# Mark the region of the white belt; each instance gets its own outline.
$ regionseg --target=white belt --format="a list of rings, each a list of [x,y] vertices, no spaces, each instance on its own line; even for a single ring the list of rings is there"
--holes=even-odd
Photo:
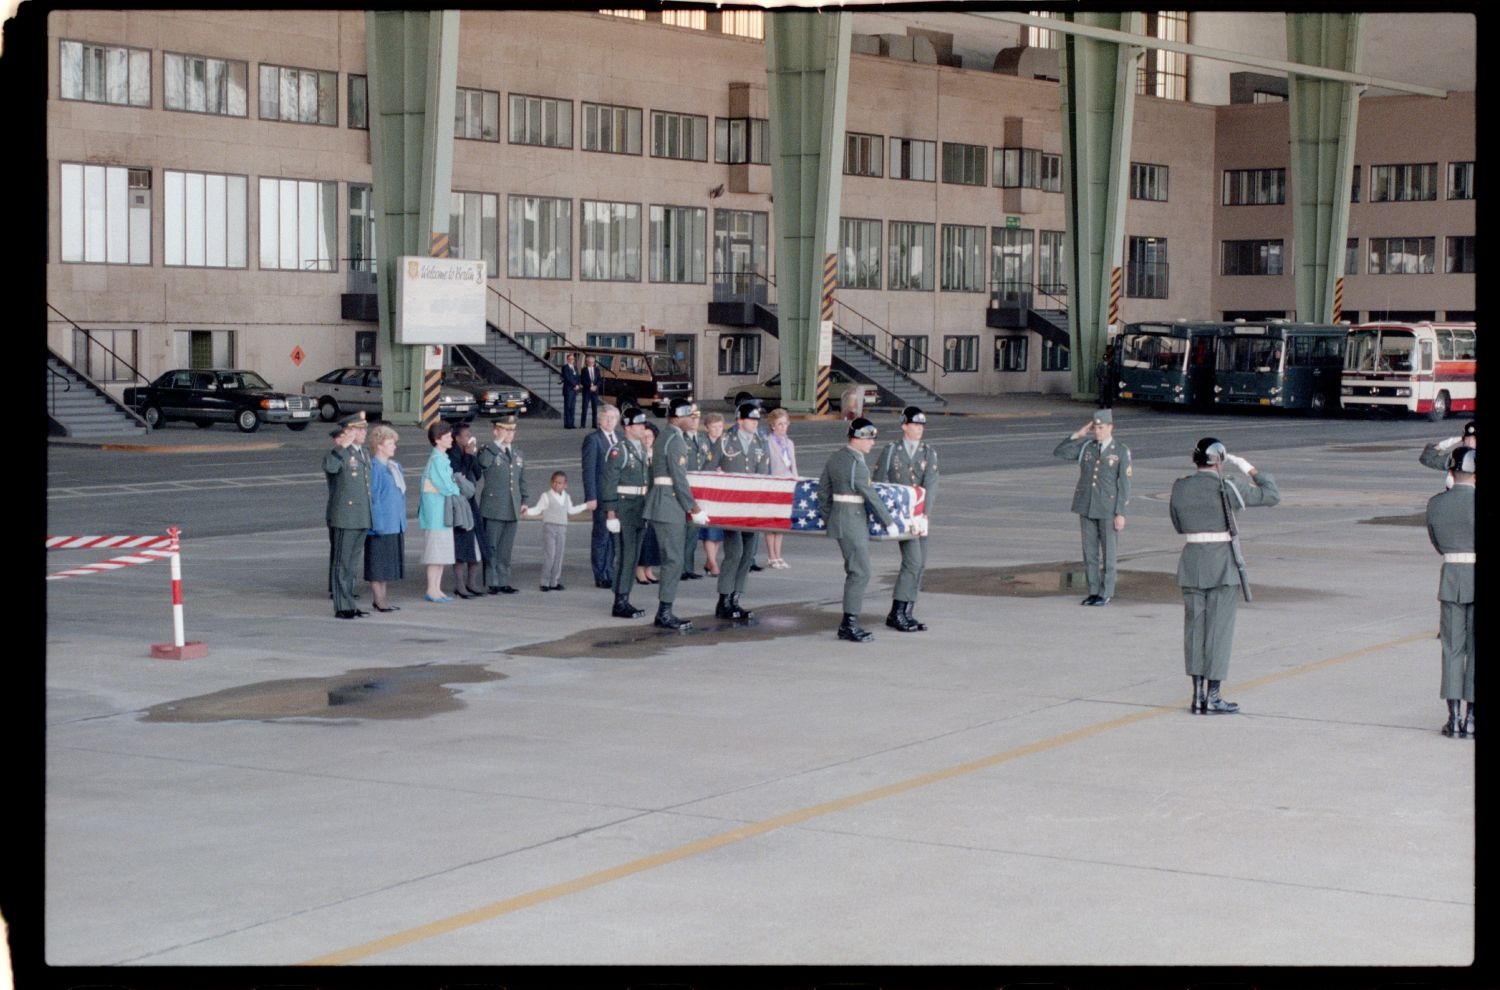
[[[851,494],[833,494],[832,498],[834,502],[857,503],[861,503],[865,501],[863,495]]]
[[[1184,534],[1185,542],[1190,543],[1209,543],[1230,542],[1232,538],[1231,534],[1225,530],[1220,532],[1200,532]]]
[[[647,494],[647,486],[623,486],[617,486],[617,493],[621,494],[638,496]]]
[[[1454,553],[1443,553],[1443,559],[1445,563],[1466,564],[1472,564],[1476,563],[1476,552],[1456,552]]]
[[[653,479],[654,484],[664,486],[670,486],[674,483],[671,476],[655,476]]]

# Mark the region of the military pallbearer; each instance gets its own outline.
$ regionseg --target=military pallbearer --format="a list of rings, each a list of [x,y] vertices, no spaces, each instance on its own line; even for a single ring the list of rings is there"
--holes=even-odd
[[[927,625],[917,620],[913,614],[927,555],[927,527],[939,474],[936,450],[923,440],[926,420],[924,412],[916,406],[907,406],[901,416],[902,440],[889,442],[878,460],[874,481],[922,487],[925,491],[926,515],[915,517],[913,523],[918,536],[900,542],[901,566],[895,585],[891,609],[885,625],[903,632],[926,631]]]
[[[714,446],[706,468],[730,473],[770,474],[770,455],[764,439],[758,432],[762,412],[758,404],[744,403],[737,408],[737,428],[724,434]],[[745,621],[753,618],[753,613],[742,606],[739,601],[754,561],[757,534],[752,531],[726,530],[723,541],[723,553],[717,585],[718,601],[715,613],[718,618]]]
[[[846,446],[829,456],[820,477],[818,489],[818,511],[825,521],[827,534],[837,541],[843,558],[846,576],[843,588],[843,616],[837,634],[840,639],[862,643],[874,637],[857,623],[863,595],[870,577],[869,534],[866,506],[875,513],[889,535],[896,536],[897,528],[895,521],[875,490],[865,457],[873,447],[878,430],[867,418],[859,417],[851,422]]]
[[[1442,653],[1441,695],[1447,703],[1448,717],[1441,731],[1444,736],[1474,737],[1475,628],[1475,487],[1478,452],[1472,447],[1455,446],[1447,464],[1453,480],[1452,488],[1431,498],[1427,506],[1426,521],[1431,543],[1443,558],[1438,591]],[[1459,709],[1461,700],[1467,702],[1467,710],[1461,721]]]
[[[683,553],[687,516],[698,526],[708,525],[708,515],[701,510],[692,493],[686,474],[692,457],[685,434],[697,430],[698,408],[692,401],[675,401],[670,408],[669,425],[653,448],[650,468],[651,484],[644,510],[645,518],[655,527],[662,558],[658,591],[659,604],[654,623],[658,627],[676,630],[687,628],[691,623],[675,616],[672,609],[683,568]]]
[[[645,527],[644,508],[650,485],[649,467],[642,438],[646,431],[646,414],[638,408],[628,406],[620,417],[624,439],[611,448],[605,457],[598,505],[605,512],[607,529],[615,543],[612,617],[635,618],[645,614],[628,600],[634,583],[635,567]]]

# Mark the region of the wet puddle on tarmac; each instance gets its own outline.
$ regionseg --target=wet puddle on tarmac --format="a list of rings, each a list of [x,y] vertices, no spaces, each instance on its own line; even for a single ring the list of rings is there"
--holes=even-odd
[[[1087,596],[1089,592],[1086,574],[1079,563],[1043,563],[1011,568],[961,567],[927,568],[923,575],[921,589],[924,594],[948,594],[987,597],[994,596],[1036,598],[1069,595]],[[1116,574],[1116,593],[1111,605],[1126,605],[1132,602],[1177,603],[1183,599],[1174,572],[1141,572],[1119,569]],[[1301,601],[1321,594],[1307,589],[1266,586],[1255,583],[1252,569],[1252,592],[1257,601]]]
[[[839,624],[836,600],[823,607],[803,603],[751,608],[756,617],[747,623],[729,621],[673,608],[679,617],[691,620],[691,628],[681,631],[659,629],[650,623],[655,611],[653,601],[639,606],[646,609],[646,615],[636,620],[616,620],[620,625],[585,629],[560,639],[510,648],[504,652],[511,655],[551,658],[599,657],[609,659],[639,659],[658,655],[668,649],[684,647],[710,647],[726,643],[736,646],[809,633],[831,633]]]
[[[499,680],[506,677],[477,665],[444,664],[406,667],[361,669],[325,678],[284,679],[234,687],[214,693],[160,704],[149,708],[141,720],[148,722],[205,722],[229,720],[269,720],[295,718],[340,719],[412,719],[462,708],[456,689],[445,685]]]
[[[1413,513],[1412,514],[1375,517],[1359,520],[1361,524],[1406,526],[1418,526],[1425,527],[1426,523],[1425,513]]]

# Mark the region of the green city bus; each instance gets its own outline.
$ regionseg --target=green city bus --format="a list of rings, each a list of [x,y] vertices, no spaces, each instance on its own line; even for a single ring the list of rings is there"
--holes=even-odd
[[[1319,416],[1339,407],[1342,370],[1350,326],[1272,321],[1265,323],[1234,323],[1216,342],[1213,402],[1221,406],[1237,405],[1302,410]]]
[[[1116,345],[1115,368],[1118,379],[1117,398],[1159,405],[1206,406],[1213,401],[1215,340],[1235,326],[1231,323],[1178,321],[1173,323],[1147,322],[1128,324]]]

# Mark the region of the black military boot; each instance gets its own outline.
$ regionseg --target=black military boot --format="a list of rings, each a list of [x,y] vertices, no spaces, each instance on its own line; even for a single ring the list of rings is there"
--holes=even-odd
[[[1472,739],[1475,734],[1474,709],[1474,702],[1468,702],[1462,734]]]
[[[675,616],[671,609],[671,603],[661,602],[654,620],[654,625],[661,628],[673,630],[679,630],[690,628],[690,622]]]
[[[720,594],[718,603],[715,610],[716,617],[729,620],[745,620],[749,615],[738,605],[735,594],[729,594]]]
[[[842,622],[837,632],[838,638],[856,642],[864,642],[874,639],[873,635],[859,626],[856,615],[851,613],[844,613]]]
[[[1239,704],[1223,700],[1219,695],[1220,681],[1214,680],[1207,680],[1207,691],[1204,712],[1210,714],[1229,714],[1239,712]]]
[[[1460,718],[1460,703],[1458,699],[1447,700],[1448,714],[1448,719],[1441,731],[1444,736],[1451,737],[1461,735],[1463,731],[1463,724]]]
[[[884,622],[889,627],[904,632],[915,631],[906,618],[905,611],[905,602],[893,599],[890,611]]]
[[[748,621],[754,618],[754,612],[743,607],[739,601],[738,596],[738,592],[730,593],[729,602],[733,618],[738,621]]]
[[[914,603],[909,601],[904,603],[904,614],[906,618],[911,625],[913,631],[926,631],[928,627],[926,624],[916,619],[913,613]]]
[[[634,607],[626,595],[616,594],[611,614],[614,617],[632,619],[644,615],[644,610]]]
[[[1191,704],[1191,711],[1195,714],[1206,714],[1206,694],[1205,677],[1198,675],[1191,675],[1193,687],[1193,696]]]

